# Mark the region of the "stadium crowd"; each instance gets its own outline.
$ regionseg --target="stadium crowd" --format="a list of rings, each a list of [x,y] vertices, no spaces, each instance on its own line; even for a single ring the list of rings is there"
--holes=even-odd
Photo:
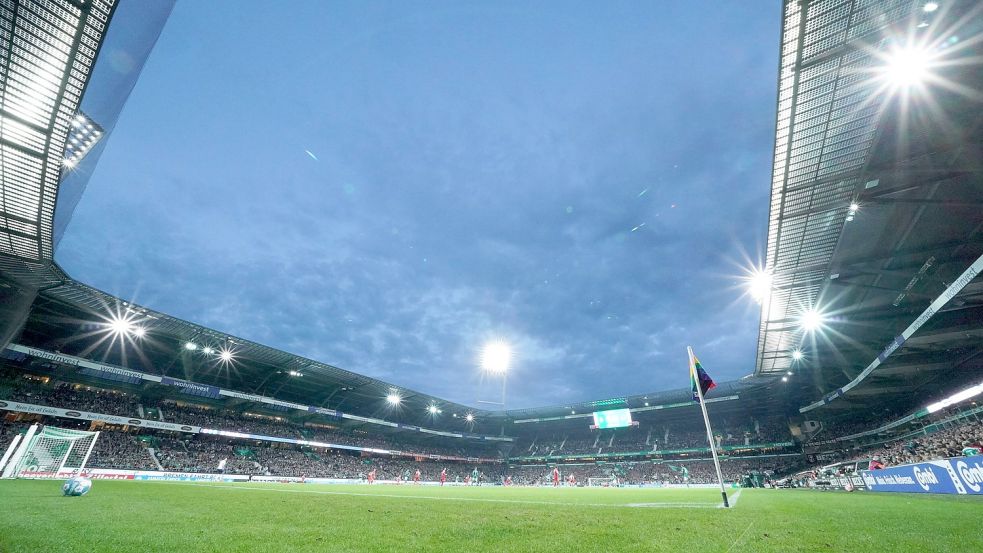
[[[585,455],[594,454],[703,448],[707,447],[707,438],[702,429],[682,428],[676,426],[663,425],[646,428],[631,427],[625,429],[583,432],[537,436],[531,441],[517,446],[523,456]],[[728,446],[788,442],[792,440],[787,426],[779,421],[769,421],[742,425],[731,421],[714,421],[719,446]]]
[[[886,467],[960,456],[968,449],[983,451],[983,421],[976,418],[966,418],[947,428],[929,434],[917,435],[873,445],[835,451],[820,463],[815,463],[810,466],[797,467],[798,470],[820,473],[824,467],[839,465],[835,470],[841,474],[849,474],[858,469],[866,469],[872,464],[881,464]]]
[[[147,448],[135,441],[133,437],[126,433],[108,431],[100,433],[87,465],[93,468],[109,468],[124,467],[136,470],[157,470],[157,466],[148,452]]]
[[[27,381],[28,385],[16,388],[5,399],[27,403],[93,412],[120,416],[133,417],[138,416],[137,398],[129,394],[107,390],[91,389],[63,383],[49,387]]]
[[[515,485],[549,485],[553,465],[509,466],[499,463],[473,463],[384,456],[364,456],[353,452],[306,448],[287,444],[275,444],[203,435],[181,434],[143,429],[137,434],[107,427],[101,433],[88,464],[90,468],[122,469],[209,473],[223,471],[228,474],[356,479],[365,479],[370,471],[375,470],[377,480],[408,480],[420,469],[422,481],[437,481],[444,469],[449,482],[465,482],[477,466],[483,483],[501,483],[509,476]],[[716,482],[712,461],[689,461],[685,462],[652,462],[558,465],[564,480],[572,473],[578,485],[585,485],[589,478],[608,478],[614,476],[620,485],[665,484],[703,484]],[[726,480],[735,481],[751,470],[770,473],[781,469],[782,461],[767,457],[761,460],[725,460],[721,467]],[[28,424],[0,422],[0,447],[5,447],[16,433],[24,430]],[[65,427],[82,427],[88,422],[58,419],[58,425]]]
[[[557,466],[561,473],[561,480],[565,483],[571,474],[577,483],[584,484],[591,478],[600,479],[616,478],[619,485],[684,484],[712,484],[718,482],[713,462],[709,460],[679,462],[635,462],[567,465],[525,465],[508,467],[507,472],[516,484],[525,485],[550,485],[553,466]],[[754,471],[770,475],[785,469],[791,462],[772,457],[752,460],[738,459],[724,459],[721,463],[721,472],[725,481],[739,481],[742,476]]]
[[[21,373],[5,372],[0,375],[0,398],[40,405],[119,416],[143,418],[250,434],[317,441],[350,446],[385,449],[425,455],[497,457],[495,445],[483,442],[469,442],[466,447],[447,444],[416,443],[407,441],[400,437],[369,433],[363,430],[347,430],[316,423],[296,424],[283,417],[270,416],[225,410],[171,399],[145,401],[132,394],[67,383],[45,383],[41,378],[24,378]]]

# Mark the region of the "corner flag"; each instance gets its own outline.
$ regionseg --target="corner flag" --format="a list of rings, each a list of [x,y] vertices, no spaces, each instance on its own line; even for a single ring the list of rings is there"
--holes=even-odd
[[[700,401],[703,396],[710,390],[716,387],[715,383],[704,370],[695,355],[690,350],[690,373],[693,396],[693,401]],[[698,392],[697,388],[698,383],[700,388]]]
[[[714,441],[706,406],[704,394],[716,386],[712,379],[706,374],[691,347],[687,347],[688,352],[691,382],[694,399],[700,406],[706,427],[708,443],[712,456],[721,491],[723,507],[728,508],[729,504],[725,489],[716,448]]]

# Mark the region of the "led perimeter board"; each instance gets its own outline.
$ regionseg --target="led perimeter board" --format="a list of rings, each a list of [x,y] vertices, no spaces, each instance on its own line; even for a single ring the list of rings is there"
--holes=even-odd
[[[614,409],[616,410],[598,411],[593,413],[594,425],[598,429],[603,429],[627,427],[633,424],[631,414],[629,409]]]

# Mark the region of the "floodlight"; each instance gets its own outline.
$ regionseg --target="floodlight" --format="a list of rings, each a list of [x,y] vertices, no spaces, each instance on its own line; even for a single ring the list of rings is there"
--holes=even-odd
[[[782,382],[786,382],[788,381],[788,377],[787,376],[783,376],[781,379]]]
[[[146,333],[146,329],[142,327],[137,326],[133,326],[133,333],[136,337],[140,338],[144,337]]]
[[[797,349],[792,352],[792,356],[794,360],[801,360],[803,357],[803,353],[801,350]]]
[[[791,371],[787,371],[786,374],[787,376],[791,376],[792,374],[792,372]]]
[[[938,402],[929,405],[925,408],[929,413],[933,413],[951,405],[955,404],[980,394],[983,393],[983,383],[981,383],[956,393]]]
[[[400,404],[401,398],[397,393],[392,392],[386,396],[386,400],[389,404],[394,406]]]
[[[439,411],[438,407],[434,404],[432,404],[428,406],[427,411],[432,415],[436,415]]]
[[[113,317],[109,324],[110,331],[117,335],[127,335],[131,333],[133,325],[127,320],[123,318]]]
[[[289,376],[296,377],[302,377],[303,375],[302,373],[294,370],[291,370],[288,372]]]
[[[927,78],[930,61],[930,57],[926,49],[914,47],[896,48],[887,58],[887,62],[883,70],[885,78],[896,87],[909,87],[921,83]]]
[[[810,309],[802,314],[800,317],[799,322],[802,329],[808,332],[819,329],[825,321],[825,319],[821,313],[814,309]]]
[[[482,350],[481,359],[482,368],[490,372],[495,373],[503,374],[507,372],[511,358],[511,349],[507,343],[503,341],[493,341],[486,344]]]
[[[644,406],[648,407],[649,406],[649,402],[645,402],[644,405]]]
[[[191,351],[195,351],[198,347],[195,343],[191,342],[187,342],[184,347],[186,348],[184,349]]]
[[[923,11],[927,13],[930,13],[935,11],[939,8],[939,4],[936,2],[927,2],[923,7]]]
[[[762,270],[755,270],[748,279],[748,286],[749,292],[754,299],[760,303],[770,296],[773,280],[772,275]]]
[[[204,354],[210,355],[214,353],[214,349],[210,347],[204,347],[202,351],[203,351]]]
[[[79,112],[72,122],[72,126],[67,137],[63,166],[70,169],[78,165],[95,144],[101,133],[102,128],[96,125],[84,114]]]
[[[219,355],[222,361],[228,362],[232,360],[233,358],[233,352],[227,349],[223,349],[220,353]]]
[[[852,214],[856,213],[859,209],[859,204],[855,202],[852,202],[849,206],[849,210],[851,214]]]
[[[465,417],[466,421],[469,422],[474,422],[475,417],[474,416],[472,413],[468,413]]]

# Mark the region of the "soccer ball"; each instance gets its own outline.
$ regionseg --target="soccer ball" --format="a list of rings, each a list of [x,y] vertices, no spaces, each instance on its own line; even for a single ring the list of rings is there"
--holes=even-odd
[[[66,496],[74,496],[72,497],[82,496],[88,493],[92,486],[92,482],[90,479],[79,476],[70,479],[65,482],[62,488],[63,494]]]

